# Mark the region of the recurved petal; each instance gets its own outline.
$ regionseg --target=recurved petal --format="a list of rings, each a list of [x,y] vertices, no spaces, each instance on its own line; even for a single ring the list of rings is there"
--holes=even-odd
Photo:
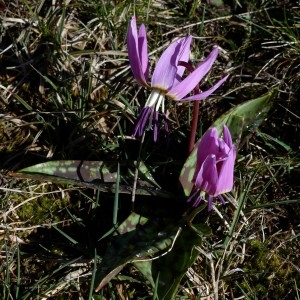
[[[179,55],[177,65],[179,61],[187,62],[189,61],[190,51],[190,47],[192,39],[192,36],[186,36],[182,41],[181,53]],[[181,83],[181,78],[186,68],[183,66],[177,66],[177,72],[175,80],[174,85],[177,85],[180,81]]]
[[[146,28],[142,25],[138,35],[136,23],[136,18],[132,17],[128,30],[127,35],[127,44],[129,60],[133,74],[135,78],[141,85],[148,86],[147,82],[147,78],[146,78],[148,70],[148,57],[147,50],[144,49],[147,48]]]
[[[178,61],[180,56],[186,55],[184,50],[183,52],[183,47],[188,47],[185,46],[186,42],[186,38],[182,38],[177,40],[170,44],[170,45],[162,54],[156,65],[152,78],[151,86],[158,89],[162,90],[167,91],[173,86],[175,78],[177,74],[178,66]]]
[[[218,53],[218,49],[216,46],[209,55],[204,62],[203,62],[190,74],[182,81],[177,85],[172,87],[169,91],[167,95],[172,98],[176,100],[180,100],[183,98],[195,88],[195,87],[210,70],[211,69],[213,64],[217,57]],[[202,98],[198,100],[205,99],[203,98]]]
[[[176,99],[174,100],[187,101],[198,101],[206,99],[209,96],[223,84],[227,79],[229,75],[226,76],[217,82],[214,86],[207,90],[198,94],[196,94],[192,96],[183,98],[184,99]]]

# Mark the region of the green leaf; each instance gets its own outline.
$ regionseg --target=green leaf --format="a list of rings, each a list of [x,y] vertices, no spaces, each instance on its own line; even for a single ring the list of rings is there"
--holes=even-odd
[[[277,89],[272,89],[269,93],[265,94],[258,98],[250,100],[235,107],[230,110],[217,119],[212,125],[211,127],[216,127],[221,134],[222,130],[222,125],[227,125],[231,133],[233,141],[237,148],[243,135],[244,139],[256,128],[263,122],[272,105],[272,103],[276,96],[278,91]],[[189,196],[193,186],[193,179],[195,171],[197,158],[197,147],[201,139],[200,138],[195,145],[193,150],[187,159],[181,171],[179,179],[183,188],[185,195]]]
[[[158,299],[175,299],[181,279],[192,265],[199,254],[195,247],[201,245],[202,237],[211,234],[211,228],[205,224],[201,223],[193,224],[192,222],[197,215],[206,208],[206,205],[201,205],[190,212],[185,218],[181,220],[180,224],[182,224],[174,238],[171,246],[163,253],[149,261],[137,261],[133,263],[139,271],[144,275],[154,288]],[[183,225],[187,223],[188,227]]]
[[[200,246],[203,236],[210,234],[210,228],[204,224],[192,224],[193,220],[198,213],[206,207],[206,205],[202,205],[178,223],[177,219],[154,218],[146,218],[136,213],[131,213],[128,217],[118,228],[113,235],[96,273],[95,280],[96,291],[100,291],[107,283],[121,271],[126,264],[131,263],[145,276],[157,293],[158,299],[173,299],[182,278],[189,268],[194,262],[199,253],[194,246]],[[189,226],[185,226],[187,222]]]
[[[198,250],[194,247],[200,246],[202,241],[201,237],[194,232],[190,227],[183,227],[182,231],[176,240],[173,247],[171,251],[157,259],[152,261],[152,266],[151,271],[154,282],[158,277],[157,295],[159,299],[170,300],[175,299],[180,282],[183,277],[187,271],[192,265],[195,261],[199,254]]]
[[[72,160],[62,160],[60,161],[51,161],[28,167],[17,172],[11,172],[10,175],[16,177],[23,178],[27,178],[35,180],[41,180],[84,186],[100,190],[104,192],[115,192],[116,184],[118,176],[118,161],[94,161]],[[161,189],[144,163],[140,161],[139,166],[139,175],[138,177],[136,194],[141,195],[157,195],[163,197],[173,197],[168,192],[161,190]],[[122,162],[120,165],[120,178],[119,193],[132,193],[132,188],[134,180],[135,166],[137,162]]]
[[[235,107],[230,110],[217,119],[212,125],[211,127],[217,127],[221,133],[223,124],[226,124],[229,128],[234,141],[239,142],[237,138],[249,133],[260,126],[272,106],[273,102],[277,95],[278,91],[277,89],[274,89],[269,92],[255,99],[250,100]]]
[[[132,212],[127,219],[119,226],[111,240],[109,245],[100,265],[98,267],[95,278],[96,291],[101,290],[112,278],[118,274],[127,263],[135,263],[139,261],[149,261],[167,251],[172,245],[178,233],[178,227],[171,222],[164,222],[164,220],[155,219],[151,220]],[[143,272],[147,273],[149,270],[147,265]]]

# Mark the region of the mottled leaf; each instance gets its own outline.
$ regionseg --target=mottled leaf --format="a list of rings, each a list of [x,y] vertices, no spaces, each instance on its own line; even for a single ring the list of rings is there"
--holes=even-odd
[[[62,160],[60,161],[51,161],[28,167],[17,172],[11,172],[10,175],[15,177],[49,181],[60,183],[64,183],[85,186],[97,189],[106,192],[114,192],[117,178],[117,171],[118,161],[93,161],[71,160]],[[157,195],[163,197],[170,197],[170,194],[162,190],[152,176],[150,172],[143,162],[139,162],[139,173],[136,194],[147,195]],[[136,162],[124,162],[119,164],[121,169],[120,171],[121,177],[119,189],[120,193],[132,193],[135,169]]]

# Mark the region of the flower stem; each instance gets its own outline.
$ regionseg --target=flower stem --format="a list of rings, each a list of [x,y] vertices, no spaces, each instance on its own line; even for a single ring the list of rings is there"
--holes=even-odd
[[[191,130],[189,140],[188,153],[189,155],[192,151],[195,143],[197,129],[199,116],[200,105],[200,101],[194,101],[193,114],[193,116],[191,126]],[[179,61],[178,65],[184,66],[185,68],[191,72],[193,72],[195,69],[192,65],[188,63],[183,61]],[[199,85],[198,83],[194,89],[194,93],[196,94],[200,92]]]
[[[199,101],[195,101],[194,103],[193,110],[193,116],[192,120],[191,129],[189,140],[188,154],[189,152],[189,155],[192,151],[195,143],[196,135],[197,128],[199,115],[200,102]]]

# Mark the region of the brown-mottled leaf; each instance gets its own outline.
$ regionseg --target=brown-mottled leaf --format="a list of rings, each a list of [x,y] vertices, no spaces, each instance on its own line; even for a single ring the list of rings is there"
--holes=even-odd
[[[10,175],[15,177],[49,181],[60,183],[64,183],[83,186],[98,189],[104,192],[115,192],[115,184],[117,177],[117,161],[93,161],[71,160],[62,160],[60,161],[51,161],[28,167],[17,172],[11,172]],[[136,194],[145,195],[157,195],[163,197],[171,197],[170,193],[163,191],[154,179],[150,172],[143,162],[139,162],[139,174],[137,184]],[[132,189],[133,185],[136,162],[122,162],[120,165],[120,175],[121,173],[119,192],[122,193],[132,193]]]

